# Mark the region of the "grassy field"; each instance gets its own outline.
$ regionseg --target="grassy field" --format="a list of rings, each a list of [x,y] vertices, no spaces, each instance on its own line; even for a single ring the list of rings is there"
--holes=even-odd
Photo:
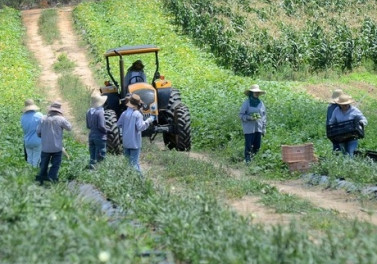
[[[193,40],[178,33],[176,27],[168,23],[174,18],[164,13],[159,1],[118,1],[114,0],[81,4],[75,10],[75,21],[89,44],[97,68],[103,69],[96,74],[105,78],[102,53],[107,49],[128,44],[152,43],[162,47],[161,71],[181,90],[183,99],[190,108],[193,122],[194,150],[210,152],[224,167],[219,167],[204,161],[189,160],[184,153],[161,151],[153,144],[145,144],[143,161],[151,167],[146,173],[149,179],[143,184],[125,163],[123,157],[110,156],[95,173],[86,170],[87,148],[70,137],[65,138],[73,160],[64,160],[60,173],[61,183],[43,189],[33,183],[36,172],[25,165],[22,155],[22,144],[19,120],[24,99],[38,95],[35,85],[38,74],[35,64],[22,42],[23,30],[18,12],[7,8],[0,12],[0,21],[7,21],[9,27],[0,27],[0,39],[2,58],[0,62],[1,72],[7,77],[1,85],[4,95],[0,100],[3,117],[1,128],[0,183],[2,203],[0,207],[0,259],[2,263],[153,263],[173,259],[179,263],[375,263],[377,258],[374,248],[377,236],[375,226],[366,223],[344,219],[335,211],[324,210],[296,197],[284,194],[259,179],[276,178],[281,179],[294,177],[281,162],[280,145],[314,141],[317,151],[325,160],[316,170],[326,170],[333,177],[347,175],[350,179],[363,183],[373,183],[375,178],[374,163],[362,159],[354,161],[330,155],[330,144],[325,137],[323,124],[326,104],[303,91],[301,87],[307,84],[302,82],[273,82],[238,76],[218,66],[216,58],[195,45]],[[255,159],[255,166],[248,168],[242,166],[242,136],[238,119],[238,109],[243,99],[242,91],[257,81],[267,92],[265,100],[269,113],[269,127],[260,156]],[[225,204],[228,199],[240,198],[246,195],[260,196],[263,204],[280,213],[292,214],[292,224],[267,227],[253,223],[252,217],[241,217]],[[80,198],[66,183],[73,180],[80,184],[91,184],[126,213],[115,224],[92,203]],[[370,106],[376,102],[374,97],[366,97],[364,106],[372,127],[375,121]],[[240,168],[244,174],[236,180],[225,167]],[[342,78],[343,83],[355,81],[361,75],[356,73]],[[71,68],[71,63],[61,57],[56,67]],[[360,146],[367,148],[376,148],[372,139],[365,139]],[[76,105],[88,94],[82,93],[74,99],[66,98]],[[362,98],[366,91],[351,91],[355,97]],[[374,82],[373,75],[362,73],[369,82]],[[66,93],[72,93],[72,86],[66,86]],[[145,65],[152,65],[151,60],[145,59]],[[342,165],[334,171],[333,163]],[[74,78],[68,70],[68,78]],[[310,123],[304,120],[319,120]],[[374,134],[370,128],[370,138]]]

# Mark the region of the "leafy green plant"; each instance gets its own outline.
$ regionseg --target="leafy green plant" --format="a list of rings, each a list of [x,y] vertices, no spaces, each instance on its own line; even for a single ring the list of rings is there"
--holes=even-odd
[[[55,9],[45,9],[41,14],[40,18],[38,22],[39,28],[39,33],[43,38],[43,39],[47,44],[51,44],[55,41],[59,40],[60,36],[60,33],[57,27],[57,10]]]

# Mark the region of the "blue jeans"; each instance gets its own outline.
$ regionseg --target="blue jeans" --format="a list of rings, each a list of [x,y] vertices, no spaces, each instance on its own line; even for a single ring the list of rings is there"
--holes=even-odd
[[[346,155],[348,154],[351,157],[355,156],[354,155],[354,151],[357,149],[358,145],[358,140],[356,139],[354,140],[353,140],[345,142],[339,144],[340,146],[340,148],[343,154]]]
[[[246,162],[250,162],[251,160],[251,156],[255,155],[259,150],[261,146],[261,142],[262,134],[261,132],[256,132],[254,133],[248,134],[244,134],[245,138],[245,152],[244,150],[245,160]]]
[[[43,184],[43,181],[50,181],[57,182],[58,180],[58,172],[61,164],[62,158],[62,151],[54,153],[47,153],[42,151],[41,154],[40,172],[38,176],[38,180]],[[51,162],[51,166],[49,170],[49,165]]]
[[[106,153],[106,140],[98,139],[89,139],[89,144],[90,160],[90,164],[94,164],[101,161],[105,159]]]
[[[33,166],[35,168],[39,167],[39,165],[41,158],[41,145],[37,145],[39,146],[29,147],[25,147],[25,148],[27,155],[27,162]]]
[[[124,155],[127,159],[128,158],[130,165],[136,169],[140,174],[141,172],[141,171],[139,163],[140,149],[136,149],[124,148]]]

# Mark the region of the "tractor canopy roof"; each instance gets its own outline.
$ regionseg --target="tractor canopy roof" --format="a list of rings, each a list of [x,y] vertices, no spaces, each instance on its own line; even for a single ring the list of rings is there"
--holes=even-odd
[[[119,54],[122,55],[130,55],[143,53],[147,53],[156,52],[160,50],[160,48],[154,45],[140,45],[136,46],[124,46],[116,48],[110,49],[103,55],[106,57],[119,56]]]

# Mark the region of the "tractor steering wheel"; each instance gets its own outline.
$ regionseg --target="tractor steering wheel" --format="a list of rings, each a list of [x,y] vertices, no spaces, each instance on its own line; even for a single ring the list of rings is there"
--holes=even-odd
[[[135,83],[140,82],[144,82],[144,80],[142,76],[134,76],[132,77],[131,77],[129,81],[129,85]]]

